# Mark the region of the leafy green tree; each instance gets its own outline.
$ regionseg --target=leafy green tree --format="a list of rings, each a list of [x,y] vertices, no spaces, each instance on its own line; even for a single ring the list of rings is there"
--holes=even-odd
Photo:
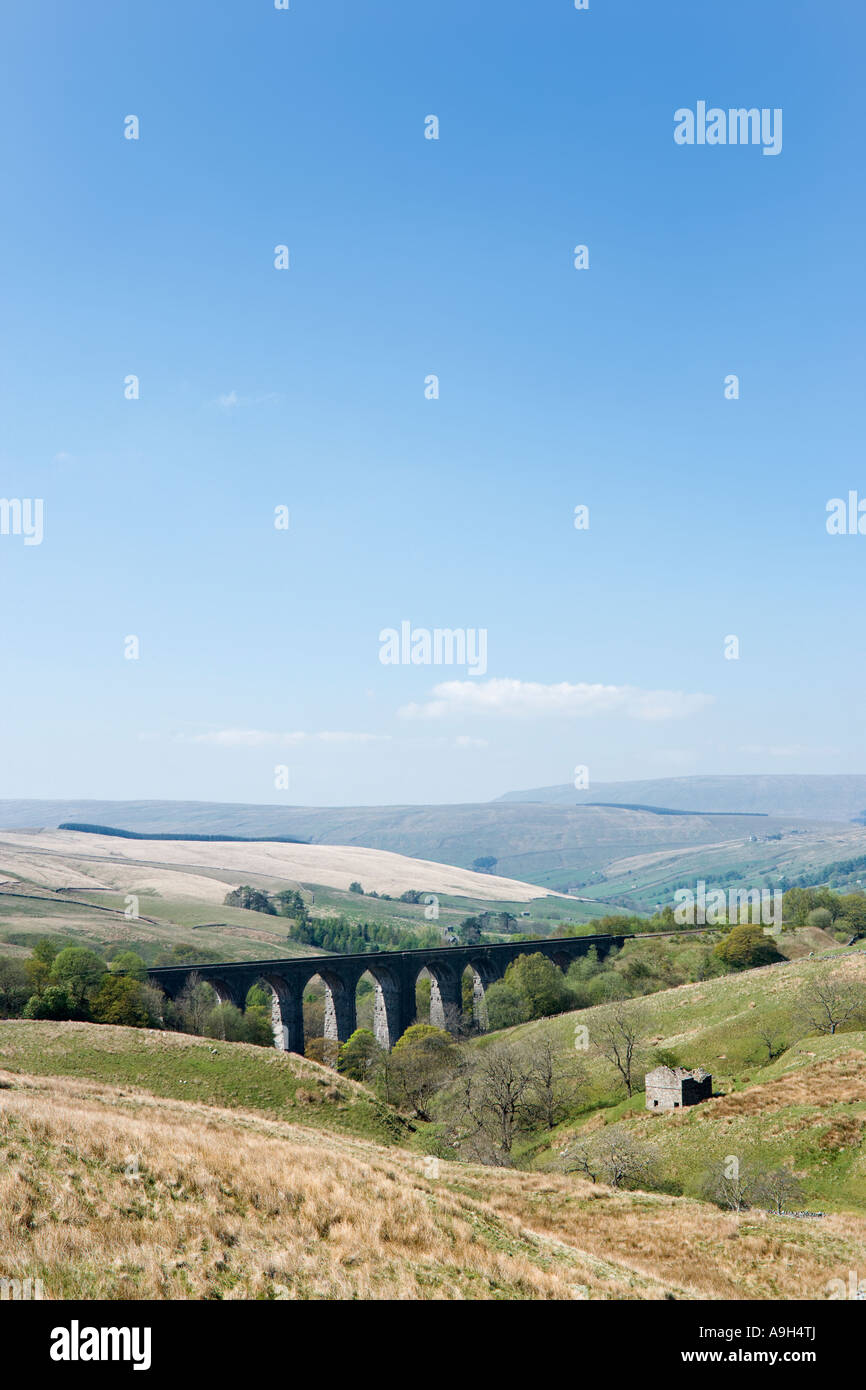
[[[328,952],[343,954],[357,954],[392,949],[410,949],[428,946],[441,946],[441,935],[432,927],[421,931],[391,926],[377,922],[354,922],[342,916],[338,918],[305,917],[295,921],[289,930],[289,938]]]
[[[273,901],[279,914],[289,917],[299,919],[305,918],[307,914],[307,907],[299,890],[287,889],[274,894]]]
[[[836,922],[841,921],[851,928],[852,932],[858,935],[866,934],[866,895],[859,893],[853,893],[842,896],[840,900],[839,915]]]
[[[461,923],[458,929],[457,934],[461,944],[468,945],[480,944],[482,938],[481,925],[479,918],[475,915],[464,919]]]
[[[130,950],[120,952],[111,959],[108,968],[113,973],[123,974],[143,983],[147,980],[147,966],[139,954]]]
[[[276,909],[267,894],[248,885],[242,885],[226,894],[224,905],[239,907],[276,916]]]
[[[631,992],[625,980],[613,970],[603,970],[590,981],[586,988],[587,1004],[591,1006],[628,998]],[[642,992],[649,992],[665,987],[649,976]]]
[[[92,951],[82,947],[67,947],[59,952],[52,965],[50,975],[51,982],[64,988],[73,1007],[77,1010],[86,1010],[99,988],[107,969],[105,962]]]
[[[807,925],[825,930],[829,929],[833,923],[833,917],[831,911],[825,907],[812,909],[808,914],[807,919]]]
[[[40,995],[33,995],[24,1007],[23,1014],[24,1018],[61,1021],[81,1018],[82,1012],[73,1005],[65,988],[58,985],[47,985]]]
[[[170,948],[161,950],[157,955],[155,962],[157,966],[170,965],[196,965],[210,963],[220,960],[221,956],[210,951],[204,950],[195,944],[179,943]]]
[[[322,1065],[332,1068],[336,1068],[339,1054],[339,1044],[336,1040],[322,1036],[308,1038],[305,1044],[305,1057]]]
[[[407,1029],[395,1045],[390,1058],[389,1071],[389,1085],[393,1086],[399,1105],[410,1108],[416,1117],[422,1120],[430,1120],[430,1104],[434,1095],[455,1074],[460,1056],[450,1033],[429,1024],[416,1024]]]
[[[240,1040],[256,1045],[266,1047],[273,1047],[274,1041],[274,1036],[270,1005],[253,1004],[248,1005],[242,1016],[244,1022],[243,1031],[243,1036]]]
[[[383,1051],[371,1030],[358,1027],[340,1048],[337,1064],[337,1068],[340,1073],[357,1081],[368,1081],[382,1057]]]
[[[432,980],[428,977],[419,976],[416,982],[416,1014],[418,1022],[429,1022],[432,987]]]
[[[517,991],[503,979],[489,985],[485,992],[485,1002],[489,1028],[495,1030],[512,1027],[527,1021],[529,1017],[525,1002]]]
[[[756,924],[738,924],[730,932],[715,948],[717,956],[732,969],[738,970],[771,964],[780,961],[782,957],[772,939],[766,936],[762,927]]]
[[[507,967],[505,981],[525,1003],[528,1019],[554,1015],[571,1007],[572,999],[565,977],[553,961],[539,953],[521,955]]]
[[[218,1003],[207,1015],[204,1026],[204,1036],[229,1041],[239,1042],[248,1040],[244,1013],[235,1005],[230,1003]]]
[[[363,894],[363,889],[361,883],[357,881],[352,881],[349,886],[349,891],[356,894]]]
[[[61,946],[57,941],[50,938],[42,938],[34,944],[31,956],[26,960],[25,964],[32,988],[37,993],[41,993],[49,983],[51,968]]]
[[[24,962],[12,957],[0,957],[0,1017],[14,1017],[20,1013],[31,994],[32,984],[31,978]]]
[[[91,1009],[92,1016],[97,1023],[141,1027],[149,1026],[151,1019],[144,1000],[141,982],[132,977],[109,973],[103,977],[92,1002]]]
[[[489,856],[480,856],[473,861],[472,866],[473,870],[480,872],[491,872],[498,862],[497,857]]]

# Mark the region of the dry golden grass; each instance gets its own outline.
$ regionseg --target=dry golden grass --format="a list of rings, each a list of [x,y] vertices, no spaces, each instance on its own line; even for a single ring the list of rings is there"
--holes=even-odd
[[[124,881],[124,887],[139,892],[178,866],[218,871],[221,879],[233,884],[244,882],[250,874],[347,890],[353,880],[360,880],[366,889],[395,895],[410,889],[495,901],[526,902],[561,895],[541,886],[386,851],[353,846],[302,843],[135,840],[62,830],[0,831],[0,872],[54,887],[92,887],[103,865],[112,874],[123,861],[135,862],[139,870]],[[215,889],[204,874],[206,900],[221,902],[226,890],[221,882]],[[164,892],[179,893],[184,887],[163,877]],[[76,861],[85,861],[82,872]]]
[[[707,1299],[819,1299],[825,1297],[828,1280],[862,1268],[866,1259],[866,1219],[848,1214],[828,1216],[819,1222],[774,1218],[763,1212],[748,1212],[738,1217],[688,1199],[655,1194],[615,1192],[603,1186],[546,1181],[526,1182],[527,1174],[513,1172],[499,1177],[486,1196],[494,1211],[507,1210],[533,1230],[548,1232],[604,1261],[666,1285],[680,1297]],[[476,1175],[462,1186],[467,1193],[480,1195],[488,1185]]]
[[[571,1252],[554,1252],[507,1213],[500,1216],[424,1177],[421,1158],[395,1160],[388,1150],[290,1125],[78,1081],[6,1076],[12,1087],[0,1091],[0,1272],[7,1277],[41,1277],[48,1297],[187,1298],[568,1299],[588,1274]],[[605,1292],[618,1288],[616,1279],[601,1283]]]
[[[863,1052],[854,1049],[825,1061],[820,1061],[767,1083],[751,1085],[746,1090],[709,1101],[707,1113],[715,1120],[731,1116],[766,1114],[792,1106],[803,1105],[822,1108],[840,1104],[866,1101],[866,1070]]]
[[[440,1163],[435,1174],[420,1156],[253,1115],[78,1079],[0,1076],[0,1276],[42,1279],[47,1298],[527,1299],[618,1298],[820,1298],[828,1280],[864,1266],[866,1219],[836,1215],[816,1224],[751,1216],[739,1220],[685,1199],[613,1191],[570,1177]]]

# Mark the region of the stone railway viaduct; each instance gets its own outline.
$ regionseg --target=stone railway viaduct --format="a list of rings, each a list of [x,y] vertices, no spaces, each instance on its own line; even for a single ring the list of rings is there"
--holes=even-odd
[[[256,983],[271,989],[275,1047],[281,1050],[304,1054],[303,993],[311,978],[318,975],[325,986],[325,1036],[344,1043],[356,1028],[356,988],[362,975],[369,973],[375,984],[374,1029],[380,1045],[390,1049],[416,1017],[416,980],[425,968],[431,979],[430,1022],[452,1031],[462,1011],[462,977],[467,967],[473,971],[476,1021],[483,1027],[485,988],[503,976],[508,965],[521,954],[541,953],[562,969],[594,947],[600,958],[624,944],[625,936],[598,935],[569,938],[346,955],[305,956],[283,959],[151,968],[147,976],[170,997],[177,997],[193,975],[212,986],[221,1002],[234,1004],[243,1011],[248,990]]]

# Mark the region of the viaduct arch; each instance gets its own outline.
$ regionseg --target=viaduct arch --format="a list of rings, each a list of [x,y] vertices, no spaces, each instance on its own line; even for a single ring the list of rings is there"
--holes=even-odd
[[[454,1032],[462,1011],[462,978],[467,967],[472,971],[475,1018],[481,1026],[485,1026],[484,995],[489,985],[503,976],[508,965],[521,954],[541,953],[566,970],[571,961],[595,948],[600,958],[624,944],[625,936],[598,935],[556,939],[346,955],[303,956],[284,959],[150,968],[147,976],[172,999],[181,993],[192,975],[213,986],[221,1002],[230,1002],[242,1010],[250,987],[262,981],[272,992],[272,1016],[275,1048],[304,1054],[303,992],[311,979],[318,974],[325,987],[325,1037],[344,1043],[356,1028],[356,988],[362,975],[369,972],[375,983],[374,1028],[378,1042],[390,1049],[416,1017],[415,989],[418,977],[425,968],[431,977],[431,1022]]]

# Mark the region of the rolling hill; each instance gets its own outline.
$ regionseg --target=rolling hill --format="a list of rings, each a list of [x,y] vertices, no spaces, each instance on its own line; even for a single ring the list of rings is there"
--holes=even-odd
[[[98,948],[131,947],[151,962],[159,952],[182,944],[212,959],[258,959],[317,953],[287,936],[290,924],[285,917],[225,904],[226,895],[242,883],[271,894],[287,888],[301,890],[308,909],[318,917],[346,916],[350,921],[378,922],[401,930],[430,929],[427,901],[432,893],[438,902],[438,928],[457,927],[466,916],[501,908],[526,919],[524,925],[548,931],[562,920],[573,920],[581,905],[534,885],[367,848],[263,842],[121,839],[114,836],[50,830],[0,833],[0,954],[23,952],[43,935],[94,944]],[[602,915],[605,907],[586,903],[582,916]],[[411,888],[418,897],[414,902],[400,902],[400,895]],[[350,891],[352,882],[361,882],[364,892]]]
[[[623,1008],[639,1022],[639,1074],[661,1056],[671,1065],[702,1066],[712,1074],[715,1098],[678,1114],[655,1115],[645,1111],[643,1089],[631,1099],[615,1099],[617,1077],[602,1056],[592,1049],[580,1060],[585,1072],[583,1113],[555,1129],[529,1136],[518,1158],[540,1169],[560,1166],[562,1154],[575,1139],[615,1122],[657,1150],[665,1186],[695,1197],[709,1169],[730,1153],[770,1168],[790,1163],[801,1178],[810,1210],[866,1212],[866,1033],[854,1030],[822,1037],[798,1018],[798,992],[817,975],[851,983],[866,995],[866,948],[833,950],[781,964],[731,974],[629,1000]],[[517,1043],[549,1038],[563,1062],[574,1057],[576,1022],[586,1027],[591,1040],[610,1007],[603,1005],[508,1030],[507,1036]],[[761,1028],[775,1037],[780,1053],[770,1061]],[[484,1048],[498,1035],[489,1034],[471,1045]]]
[[[703,846],[728,846],[732,860],[752,840],[782,835],[797,855],[816,845],[819,860],[823,841],[834,838],[825,859],[840,859],[866,850],[866,827],[746,815],[661,814],[651,809],[526,803],[518,801],[438,806],[303,808],[200,803],[14,802],[0,802],[0,831],[55,826],[66,820],[80,820],[142,832],[187,834],[292,835],[310,844],[293,848],[313,854],[315,846],[368,849],[468,870],[483,855],[495,859],[495,874],[561,892],[583,894],[583,887],[612,864],[633,855],[698,850]],[[114,840],[118,859],[143,842]],[[204,864],[214,861],[191,853],[193,842],[185,842],[186,862]],[[244,852],[264,854],[263,846],[245,845]]]
[[[646,806],[701,813],[763,814],[773,817],[847,822],[866,813],[866,775],[850,774],[845,775],[752,774],[720,776],[697,776],[593,784],[591,790],[577,791],[570,783],[504,794],[500,801],[576,806],[596,803]]]
[[[374,1109],[357,1086],[312,1063],[235,1044],[87,1025],[0,1022],[0,1239],[6,1277],[41,1279],[47,1299],[344,1299],[603,1300],[820,1298],[829,1281],[863,1265],[866,1219],[849,1213],[830,1214],[820,1224],[772,1219],[760,1211],[735,1218],[699,1201],[658,1193],[618,1191],[564,1174],[507,1170],[430,1160],[405,1144],[405,1127],[376,1128]],[[374,1127],[363,1134],[346,1122],[354,1114]]]

